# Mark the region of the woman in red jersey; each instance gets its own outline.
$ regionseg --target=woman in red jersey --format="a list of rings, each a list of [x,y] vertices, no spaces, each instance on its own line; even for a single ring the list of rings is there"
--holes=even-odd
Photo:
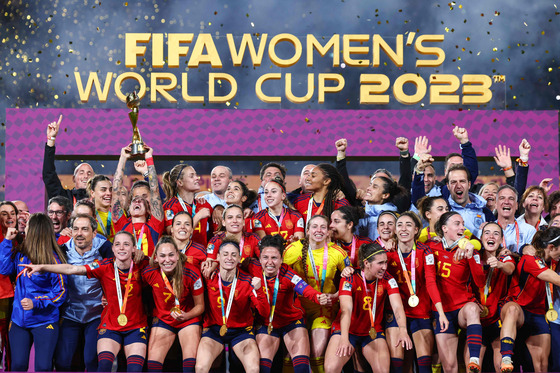
[[[436,265],[434,255],[430,248],[417,241],[422,224],[417,215],[410,210],[400,215],[396,222],[397,249],[387,253],[388,261],[388,272],[398,283],[410,332],[414,343],[420,373],[431,372],[434,337],[432,328],[431,311],[433,303],[439,317],[439,326],[442,332],[448,329],[449,323],[445,315],[436,281]],[[392,367],[398,372],[402,370],[405,351],[402,347],[392,342],[399,338],[399,329],[394,316],[391,312],[386,318],[386,328],[388,344],[390,346]]]
[[[244,230],[247,232],[253,232],[254,228],[252,218],[254,213],[250,208],[253,203],[258,196],[256,192],[248,188],[246,184],[238,179],[230,182],[228,185],[224,196],[227,206],[233,205],[237,205],[242,207],[244,214],[245,221],[244,222]],[[224,207],[219,206],[215,208],[223,214]],[[222,227],[220,225],[216,230]]]
[[[450,323],[447,331],[442,331],[438,313],[434,312],[436,341],[439,355],[445,372],[458,372],[457,357],[458,335],[459,328],[466,328],[467,346],[469,350],[470,358],[467,368],[467,372],[480,372],[480,364],[479,357],[482,340],[482,328],[480,322],[480,308],[470,287],[471,279],[478,287],[484,287],[486,278],[481,263],[480,256],[468,239],[464,237],[465,229],[463,219],[459,213],[452,211],[443,214],[435,227],[437,233],[441,238],[441,242],[427,241],[426,243],[434,253],[438,269],[437,276],[437,283],[446,317]],[[466,249],[466,253],[462,250],[458,251],[459,248]]]
[[[219,247],[217,258],[220,266],[212,276],[206,281],[206,310],[204,322],[204,330],[198,348],[196,366],[196,372],[205,373],[209,371],[216,357],[220,355],[226,343],[228,343],[242,363],[246,373],[259,372],[259,351],[254,337],[252,308],[256,308],[258,313],[267,318],[271,310],[262,287],[261,278],[253,277],[238,269],[241,256],[238,242],[231,240],[224,240]]]
[[[377,243],[370,243],[361,246],[359,252],[359,260],[361,271],[357,271],[349,277],[341,280],[339,293],[340,307],[339,315],[333,324],[333,332],[327,348],[325,363],[325,372],[339,372],[353,354],[355,349],[359,348],[375,373],[390,371],[390,358],[389,351],[383,330],[383,309],[387,294],[399,327],[399,334],[396,342],[407,349],[412,349],[412,342],[408,336],[405,316],[401,299],[396,281],[387,272],[387,255],[384,249]]]
[[[116,231],[125,230],[131,233],[136,237],[138,249],[142,251],[146,256],[151,256],[155,246],[160,236],[164,230],[164,222],[162,204],[159,192],[159,185],[157,179],[157,175],[153,161],[153,148],[145,146],[147,150],[145,157],[147,165],[150,190],[150,194],[147,200],[139,194],[130,200],[128,211],[129,218],[124,214],[125,209],[118,197],[118,193],[121,189],[123,183],[124,171],[126,162],[131,156],[131,144],[121,149],[121,153],[113,181],[113,195],[112,218]]]
[[[292,209],[290,204],[286,198],[286,189],[283,181],[279,178],[274,178],[264,186],[264,197],[268,207],[256,213],[253,217],[253,222],[254,232],[261,238],[267,235],[272,235],[279,234],[290,243],[304,238],[304,220],[300,213]]]
[[[97,349],[98,353],[98,371],[103,372],[111,371],[115,357],[123,345],[127,361],[127,371],[142,371],[146,353],[147,337],[146,333],[147,321],[144,311],[141,293],[142,285],[140,273],[148,261],[144,261],[137,266],[132,259],[132,254],[136,247],[135,237],[130,233],[125,231],[115,233],[113,245],[114,258],[110,258],[83,266],[79,266],[67,264],[45,265],[26,265],[29,269],[29,274],[44,271],[69,275],[85,275],[89,278],[96,278],[100,280],[107,303],[102,313],[98,337]],[[119,282],[114,281],[118,276]]]
[[[272,362],[280,344],[280,338],[282,338],[291,357],[295,373],[309,373],[309,355],[310,351],[309,338],[304,319],[304,313],[296,293],[320,305],[326,305],[328,301],[328,296],[315,290],[299,277],[292,269],[282,262],[282,256],[285,241],[280,235],[268,236],[263,237],[260,243],[260,259],[251,259],[249,266],[249,273],[254,277],[259,277],[265,285],[264,289],[271,308],[270,316],[261,319],[262,325],[257,331],[256,339],[261,355],[260,361],[261,371],[265,373],[270,372],[272,366]]]
[[[377,231],[379,235],[375,241],[377,242],[387,251],[393,250],[395,246],[395,228],[397,216],[395,212],[388,210],[381,212],[377,220]]]
[[[483,249],[481,256],[484,272],[486,279],[484,287],[477,288],[482,309],[481,314],[481,324],[483,328],[483,335],[480,359],[482,361],[487,348],[491,348],[493,352],[493,360],[496,371],[500,372],[500,359],[501,361],[499,336],[501,326],[499,310],[505,299],[508,293],[509,276],[515,271],[515,261],[511,256],[502,254],[505,251],[502,246],[503,238],[503,230],[496,222],[490,222],[485,224],[482,230],[481,237]]]
[[[194,228],[192,240],[205,246],[208,241],[208,228],[212,233],[211,218],[213,209],[209,203],[204,200],[199,200],[195,199],[195,195],[200,189],[200,178],[193,167],[185,163],[174,166],[172,170],[163,174],[163,188],[166,195],[166,199],[163,207],[165,218],[165,224],[167,233],[171,233],[172,220],[175,214],[181,211],[186,211],[192,215]]]
[[[338,195],[342,189],[343,181],[341,176],[334,166],[324,163],[320,163],[311,170],[310,175],[305,178],[305,189],[310,192],[297,197],[294,202],[294,206],[301,214],[304,217],[306,224],[312,216],[319,215],[324,215],[329,217],[333,211],[342,206],[349,205],[347,199],[338,199]]]
[[[186,256],[186,262],[195,265],[199,270],[201,266],[201,263],[205,261],[207,257],[206,252],[206,248],[200,244],[192,241],[193,225],[192,215],[184,211],[180,211],[173,217],[171,233],[174,241],[180,252]]]
[[[358,236],[355,232],[359,221],[359,215],[357,209],[351,206],[343,206],[335,210],[331,215],[331,222],[329,227],[332,233],[332,239],[334,239],[338,245],[346,251],[351,264],[355,269],[359,268],[358,257],[358,250],[362,244],[370,243],[374,242],[367,237]]]
[[[151,286],[155,305],[148,349],[148,371],[162,371],[164,360],[177,335],[182,350],[183,362],[183,372],[194,372],[197,349],[201,334],[202,314],[204,310],[204,289],[199,270],[191,264],[185,262],[185,257],[179,250],[170,236],[164,236],[159,241],[150,260],[150,266],[145,267],[142,272],[142,278]]]
[[[558,316],[552,305],[552,285],[560,286],[560,277],[555,271],[560,255],[560,228],[551,227],[543,231],[537,231],[533,239],[532,245],[524,248],[524,253],[532,252],[536,255],[523,255],[517,266],[506,303],[501,310],[502,328],[500,333],[502,361],[501,372],[511,372],[513,368],[512,359],[517,329],[523,327],[529,334],[526,344],[532,358],[534,371],[539,372],[546,372],[548,368],[548,359],[550,351],[551,339],[550,331],[547,321],[555,320]]]

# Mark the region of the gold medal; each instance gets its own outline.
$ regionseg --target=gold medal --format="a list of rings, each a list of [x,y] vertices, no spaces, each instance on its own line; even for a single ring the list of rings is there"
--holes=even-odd
[[[267,331],[269,335],[272,333],[273,328],[272,324],[269,324],[268,327]]]
[[[181,311],[179,307],[177,306],[175,306],[171,308],[170,313],[177,312],[177,313],[181,313]]]
[[[374,340],[376,339],[377,333],[375,328],[373,327],[371,327],[369,333],[370,338]]]
[[[546,313],[546,319],[550,322],[551,322],[555,321],[558,317],[558,313],[557,311],[553,309],[549,309]]]
[[[220,331],[220,336],[223,336],[221,337],[225,336],[226,332],[227,334],[227,327],[225,324],[221,326]]]
[[[121,313],[118,317],[117,320],[119,325],[121,326],[125,326],[127,324],[128,320],[126,316],[126,315]]]
[[[488,307],[484,305],[482,308],[481,312],[480,313],[480,317],[483,318],[487,317],[489,313],[489,311]]]
[[[413,308],[419,305],[419,299],[417,295],[416,294],[413,294],[409,297],[408,301],[408,305]]]

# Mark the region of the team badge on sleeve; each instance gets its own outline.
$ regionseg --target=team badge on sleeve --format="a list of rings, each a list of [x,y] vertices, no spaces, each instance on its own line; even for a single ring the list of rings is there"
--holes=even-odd
[[[540,259],[536,260],[536,261],[540,269],[542,269],[546,267],[546,266],[541,259]]]
[[[473,256],[476,263],[479,264],[480,264],[480,257],[479,255],[475,253]]]
[[[304,222],[303,218],[299,218],[301,219],[298,219],[297,223],[297,227],[300,228],[304,228]]]
[[[346,281],[345,281],[343,285],[343,290],[346,291],[351,291],[352,289],[352,284]]]
[[[100,267],[99,261],[96,259],[97,260],[93,260],[95,261],[89,264],[90,269],[92,269],[92,270],[97,268]]]
[[[198,278],[193,287],[195,289],[193,290],[197,290],[201,288],[202,288],[202,282],[200,278]]]
[[[388,282],[392,289],[394,289],[398,288],[398,285],[395,279],[393,278],[391,278]]]
[[[294,275],[291,280],[292,283],[296,285],[302,280],[298,275]]]
[[[207,248],[207,254],[213,254],[214,250],[214,244],[209,244]]]
[[[428,255],[427,255],[425,259],[426,261],[426,265],[434,265],[434,254],[430,254]]]
[[[255,228],[262,228],[262,224],[260,220],[256,219],[253,219],[253,224]]]
[[[171,210],[169,209],[165,211],[166,216],[167,220],[172,220],[174,217],[174,212]]]

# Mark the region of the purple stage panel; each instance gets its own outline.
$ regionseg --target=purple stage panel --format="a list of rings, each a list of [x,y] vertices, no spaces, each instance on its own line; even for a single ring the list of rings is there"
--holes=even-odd
[[[512,148],[512,156],[518,156],[518,144],[525,137],[531,144],[529,184],[538,184],[543,177],[558,177],[558,111],[445,111],[385,110],[216,110],[140,109],[138,126],[145,142],[154,147],[156,155],[193,156],[217,155],[222,156],[302,156],[334,156],[333,144],[336,139],[344,137],[349,141],[348,156],[396,156],[395,137],[408,136],[412,148],[414,137],[427,134],[433,147],[433,155],[440,156],[459,151],[458,141],[452,135],[452,125],[466,127],[478,156],[494,156],[494,146],[502,144]],[[20,199],[26,201],[32,211],[44,210],[45,194],[41,173],[47,124],[58,119],[60,113],[64,116],[57,142],[57,155],[119,155],[121,147],[131,142],[132,130],[127,109],[7,109],[6,148],[6,200]],[[95,170],[110,175],[115,170]]]

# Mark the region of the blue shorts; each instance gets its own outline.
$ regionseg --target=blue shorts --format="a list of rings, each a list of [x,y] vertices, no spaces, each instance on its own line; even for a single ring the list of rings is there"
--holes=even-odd
[[[171,326],[160,319],[156,317],[154,317],[152,321],[152,328],[157,327],[165,329],[170,331],[175,334],[178,334],[180,330],[184,328],[192,325],[196,325],[201,326],[201,322],[196,322],[188,325],[182,328],[178,328]]]
[[[429,318],[407,318],[407,329],[411,335],[420,330],[429,329],[427,330],[432,330],[432,320]],[[395,318],[393,313],[386,313],[385,315],[386,329],[394,327],[398,329],[398,325]]]
[[[298,320],[294,321],[287,325],[278,329],[274,328],[273,329],[270,335],[276,337],[276,338],[280,338],[282,337],[291,331],[297,328],[306,328],[305,323],[303,318]],[[262,325],[257,331],[257,335],[260,334],[268,334],[268,326],[267,326]]]
[[[374,340],[368,335],[364,336],[360,336],[353,334],[349,333],[349,341],[354,348],[355,350],[359,345],[362,349]],[[386,339],[385,334],[383,331],[378,331],[375,339],[380,338]],[[341,331],[339,330],[335,330],[332,335],[341,335]]]
[[[439,320],[439,313],[433,310],[433,318],[434,316],[433,327],[435,335],[442,333],[447,334],[458,334],[459,329],[458,316],[461,309],[449,312],[444,312],[449,322],[449,328],[444,332],[441,331]]]
[[[124,346],[129,345],[135,343],[140,343],[147,344],[147,336],[146,331],[147,327],[140,328],[134,329],[122,332],[105,329],[98,329],[98,340],[103,338],[107,338],[111,339]]]
[[[217,325],[213,325],[208,328],[205,328],[202,333],[202,337],[210,338],[221,344],[229,344],[232,349],[236,344],[237,344],[247,339],[256,339],[253,331],[253,326],[249,326],[244,328],[228,328],[227,333],[222,337],[219,333],[221,326]]]
[[[522,328],[523,332],[528,336],[531,336],[543,334],[550,334],[550,328],[545,316],[546,315],[540,315],[527,311],[523,309],[525,319],[524,324]]]
[[[500,337],[501,322],[502,321],[498,320],[492,324],[483,327],[482,336],[482,345],[487,347],[491,346],[492,342],[498,338]]]

